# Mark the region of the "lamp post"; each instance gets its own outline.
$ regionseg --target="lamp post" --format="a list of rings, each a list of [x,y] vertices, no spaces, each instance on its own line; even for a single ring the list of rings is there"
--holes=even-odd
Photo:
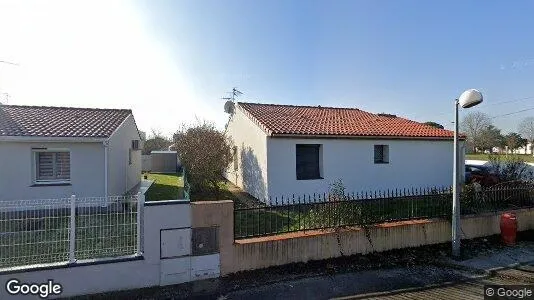
[[[458,138],[459,120],[459,105],[463,108],[469,108],[480,104],[483,100],[483,96],[478,90],[470,89],[463,92],[459,98],[455,100],[455,118],[454,141],[453,185],[453,195],[452,218],[452,252],[453,256],[458,257],[460,256],[460,213],[459,190],[458,186],[459,176],[459,155],[458,151],[459,145]]]

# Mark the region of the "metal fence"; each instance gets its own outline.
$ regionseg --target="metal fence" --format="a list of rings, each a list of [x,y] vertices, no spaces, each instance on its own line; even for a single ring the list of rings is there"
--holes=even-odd
[[[452,210],[452,188],[437,188],[392,190],[346,194],[318,194],[277,198],[271,198],[267,203],[248,207],[234,206],[234,235],[235,239],[299,231],[333,228],[347,226],[359,226],[414,219],[437,218],[450,218]],[[534,207],[534,186],[522,184],[511,186],[498,186],[477,190],[467,188],[462,191],[460,197],[462,214],[471,214],[523,207]]]
[[[187,173],[185,167],[183,169],[183,175],[184,189],[183,191],[184,199],[190,200],[190,185],[187,179]]]
[[[4,201],[0,202],[0,269],[33,265],[64,262],[74,263],[78,260],[105,258],[138,254],[142,254],[142,236],[141,231],[144,202],[144,195],[139,194],[131,196],[124,196],[81,198],[73,196],[69,198]]]

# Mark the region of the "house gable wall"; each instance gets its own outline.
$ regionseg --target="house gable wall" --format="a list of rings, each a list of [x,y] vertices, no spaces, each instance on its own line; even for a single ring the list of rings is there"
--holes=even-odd
[[[132,145],[131,141],[140,139],[133,115],[129,115],[125,120],[110,138],[109,142],[108,151],[108,195],[113,196],[122,195],[129,191],[139,183],[141,179],[141,150],[131,151],[133,163],[129,164],[129,150]]]
[[[75,143],[45,142],[0,142],[0,201],[5,200],[42,199],[69,197],[73,195],[82,197],[104,196],[104,148],[102,143],[89,143],[79,142]],[[32,152],[32,148],[58,148],[70,150],[70,185],[54,186],[33,186],[34,172],[32,165],[34,158]]]
[[[231,163],[226,173],[226,178],[253,196],[259,199],[265,199],[267,195],[267,137],[265,132],[244,113],[241,109],[237,107],[235,112],[229,121],[226,130],[226,134],[237,148],[237,170],[234,169],[234,163]]]

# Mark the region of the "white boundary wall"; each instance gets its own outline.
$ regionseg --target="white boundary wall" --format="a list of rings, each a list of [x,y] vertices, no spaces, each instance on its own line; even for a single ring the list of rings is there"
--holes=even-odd
[[[53,266],[44,266],[30,270],[13,271],[0,273],[0,299],[39,299],[34,295],[16,296],[9,295],[6,290],[6,283],[11,279],[17,279],[25,283],[45,283],[51,279],[63,287],[63,291],[58,297],[65,297],[163,285],[178,284],[194,280],[218,277],[220,273],[219,268],[219,253],[215,254],[191,257],[191,207],[189,201],[179,200],[146,202],[143,228],[144,232],[144,253],[139,258],[135,256],[111,259],[105,263],[101,260],[96,261],[79,261],[71,266],[67,264],[57,264]],[[162,230],[167,232],[165,236],[161,235]]]

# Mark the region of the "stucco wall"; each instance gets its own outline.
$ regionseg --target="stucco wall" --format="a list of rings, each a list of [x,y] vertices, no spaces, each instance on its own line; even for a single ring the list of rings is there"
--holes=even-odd
[[[388,189],[414,187],[452,186],[453,142],[449,141],[387,140],[341,139],[305,139],[269,138],[267,141],[269,158],[268,165],[268,194],[272,197],[299,195],[328,192],[329,184],[341,178],[348,192],[375,191]],[[322,179],[310,180],[296,180],[296,144],[322,144]],[[389,145],[389,164],[374,164],[374,145]],[[460,170],[463,170],[463,164],[461,159]]]
[[[0,200],[40,199],[69,197],[74,194],[80,197],[104,196],[104,148],[102,143],[64,143],[54,142],[50,143],[28,142],[0,142]],[[32,163],[33,161],[32,148],[62,148],[70,150],[70,159],[71,185],[63,186],[33,186],[33,176]]]
[[[226,132],[227,136],[231,138],[234,144],[238,149],[237,153],[238,167],[237,171],[234,170],[234,164],[232,163],[227,171],[226,178],[255,197],[264,200],[267,196],[267,138],[265,132],[260,128],[247,116],[237,107],[236,111],[229,121]]]
[[[110,138],[108,149],[108,195],[121,195],[127,192],[140,182],[141,178],[141,150],[132,151],[132,165],[129,164],[128,153],[132,144],[132,140],[139,140],[140,138],[134,120],[133,115],[130,115]]]
[[[443,219],[419,220],[379,224],[375,226],[369,226],[367,235],[363,229],[357,227],[334,230],[313,230],[238,240],[234,241],[231,234],[233,226],[233,202],[229,201],[209,202],[196,202],[191,206],[193,222],[203,226],[215,226],[219,228],[221,269],[221,274],[225,275],[246,270],[251,270],[292,263],[326,259],[344,255],[361,254],[433,244],[451,242],[451,222]],[[472,216],[463,216],[461,222],[461,231],[463,240],[492,235],[500,233],[500,213],[489,213]],[[518,222],[518,231],[534,230],[534,208],[515,210]]]

